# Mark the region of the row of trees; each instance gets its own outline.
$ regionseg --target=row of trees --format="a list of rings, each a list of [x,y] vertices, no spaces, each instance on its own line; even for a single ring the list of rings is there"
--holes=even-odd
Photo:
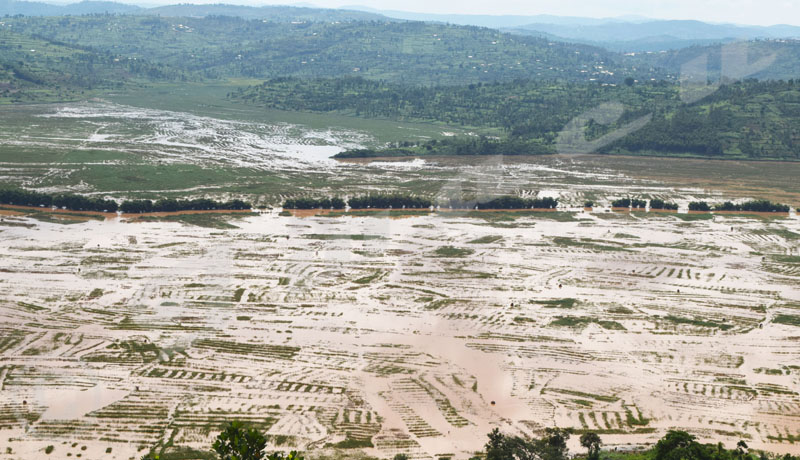
[[[116,212],[119,208],[117,201],[95,198],[91,198],[78,195],[73,195],[61,194],[55,195],[22,190],[8,189],[0,190],[0,203],[5,204],[25,206],[44,207],[55,207],[78,211]]]
[[[343,209],[348,205],[354,209],[384,209],[388,208],[397,209],[407,208],[412,209],[418,209],[429,208],[436,203],[427,198],[403,194],[378,194],[358,196],[351,198],[347,201],[337,197],[331,198],[301,198],[289,199],[284,202],[283,209]],[[490,199],[463,200],[454,198],[437,203],[442,206],[457,209],[554,209],[558,206],[558,200],[550,197],[532,199],[513,196],[504,196]]]
[[[241,210],[252,209],[252,204],[238,199],[224,202],[207,199],[179,200],[171,199],[161,199],[154,202],[151,200],[135,200],[123,202],[120,206],[120,210],[124,213],[174,212],[178,211],[199,210]]]
[[[615,200],[611,201],[611,206],[617,208],[624,208],[645,209],[647,206],[647,201],[640,199],[623,198]],[[661,204],[665,203],[662,200]],[[655,209],[661,209],[660,207]]]
[[[349,199],[349,204],[351,208],[356,209],[381,208],[404,208],[419,209],[431,207],[433,204],[431,200],[427,198],[410,195],[400,194],[378,194],[374,195],[367,195],[354,197]]]
[[[789,212],[790,206],[771,202],[767,200],[755,200],[737,204],[733,203],[729,201],[712,206],[704,201],[698,201],[690,202],[688,206],[690,211],[701,211],[706,212],[713,211],[737,211],[760,212]],[[647,201],[639,199],[621,198],[611,202],[612,207],[624,208],[643,209],[647,207]],[[678,204],[669,202],[659,199],[652,199],[650,202],[650,209],[678,210]]]
[[[86,197],[81,195],[69,194],[60,194],[54,195],[30,191],[9,189],[1,189],[0,194],[0,204],[42,207],[54,207],[77,211],[120,212],[127,213],[163,212],[172,212],[190,210],[243,210],[252,208],[250,203],[238,199],[224,202],[207,199],[180,200],[172,199],[161,199],[156,201],[146,200],[128,200],[119,204],[113,200]]]
[[[697,201],[693,202],[689,202],[688,209],[691,211],[696,211],[707,212],[711,211],[711,207],[710,206],[707,202],[703,201]]]
[[[284,202],[283,207],[285,209],[344,209],[346,206],[346,202],[342,199],[338,197],[331,198],[322,198],[318,199],[310,198],[302,198],[288,199]]]
[[[666,202],[660,199],[652,199],[650,202],[650,208],[653,209],[674,210],[678,210],[678,204],[670,202]]]
[[[550,209],[555,209],[558,205],[558,200],[550,197],[538,198],[530,199],[513,196],[505,196],[486,200],[475,200],[469,201],[458,199],[450,199],[445,205],[455,209]]]
[[[761,212],[789,212],[790,208],[788,205],[773,203],[767,200],[757,200],[753,201],[745,202],[741,204],[735,204],[728,201],[714,206],[714,211],[738,211]]]
[[[697,201],[689,203],[689,210],[707,212],[712,211],[735,211],[758,212],[781,212],[785,213],[790,211],[790,206],[776,203],[766,200],[755,200],[738,204],[728,201],[712,206],[704,201]]]

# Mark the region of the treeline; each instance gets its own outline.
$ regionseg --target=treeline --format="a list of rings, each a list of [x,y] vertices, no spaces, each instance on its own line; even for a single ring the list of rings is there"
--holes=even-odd
[[[431,155],[454,156],[497,155],[539,155],[555,153],[555,148],[545,144],[536,139],[525,139],[512,137],[506,138],[495,138],[484,136],[477,136],[473,137],[458,137],[420,142],[405,142],[397,143],[386,148],[376,149],[357,149],[345,151],[333,156],[338,159],[359,158],[394,157]]]
[[[402,194],[376,194],[358,196],[350,198],[346,201],[340,198],[301,198],[287,199],[283,205],[283,209],[343,209],[348,205],[353,209],[403,209],[420,209],[429,208],[436,205],[456,209],[554,209],[558,206],[558,200],[550,197],[538,198],[524,198],[513,196],[506,196],[494,198],[467,200],[452,198],[435,202],[428,198]]]
[[[678,206],[676,203],[668,202],[663,201],[665,200],[655,199],[651,199],[650,202],[650,209],[671,210],[677,210]]]
[[[642,199],[634,198],[621,198],[611,202],[611,206],[617,208],[647,209],[647,201]],[[652,199],[650,202],[650,208],[660,210],[677,210],[679,206],[675,203],[669,202],[659,199]]]
[[[735,204],[730,201],[715,205],[713,209],[716,211],[737,211],[760,212],[777,212],[784,213],[789,212],[790,208],[788,205],[773,203],[767,200],[754,200],[756,201],[751,201],[740,204]]]
[[[433,203],[430,199],[404,194],[377,194],[352,197],[346,201],[338,197],[330,198],[296,198],[284,200],[283,209],[343,209],[349,206],[354,209],[383,208],[404,208],[419,209],[431,207]]]
[[[237,199],[225,202],[208,199],[178,200],[172,199],[161,199],[156,201],[146,200],[140,200],[124,201],[119,208],[121,212],[126,213],[174,212],[180,211],[215,210],[244,210],[253,208],[250,203]]]
[[[693,201],[688,204],[689,211],[700,211],[704,212],[717,211],[734,211],[757,212],[790,212],[790,206],[771,202],[767,200],[755,200],[737,204],[729,201],[711,206],[706,201]],[[647,208],[647,201],[642,199],[630,198],[620,198],[611,202],[611,206],[617,208],[622,208],[643,209]],[[669,202],[659,199],[651,199],[649,205],[650,209],[667,210],[677,210],[679,206],[675,203]]]
[[[252,208],[250,203],[238,199],[225,202],[221,202],[209,199],[195,199],[189,200],[161,199],[156,201],[146,200],[131,200],[125,201],[120,204],[113,200],[86,197],[73,194],[48,194],[30,191],[10,189],[0,189],[0,204],[40,207],[53,207],[76,211],[117,212],[130,213],[173,212],[191,210],[243,210]]]
[[[738,204],[728,201],[713,206],[704,201],[700,201],[690,202],[688,206],[690,211],[700,211],[704,212],[717,211],[733,211],[756,212],[764,212],[787,213],[790,211],[790,206],[776,203],[766,200],[755,200]]]
[[[449,199],[444,205],[454,209],[512,209],[516,210],[525,209],[555,209],[558,205],[558,200],[550,197],[538,198],[530,199],[513,196],[506,196],[497,198],[485,200],[472,200],[470,201],[458,199]]]
[[[285,209],[298,209],[302,210],[317,209],[344,209],[346,206],[346,202],[342,199],[338,197],[334,197],[332,198],[323,198],[319,199],[309,198],[302,198],[288,199],[284,202],[283,207]]]
[[[430,199],[411,195],[395,194],[378,194],[374,195],[368,195],[353,197],[348,200],[349,206],[354,209],[362,209],[375,208],[380,209],[391,208],[395,209],[399,208],[420,209],[432,207],[433,203]]]
[[[117,212],[119,206],[116,201],[96,198],[90,198],[79,195],[65,194],[48,194],[30,191],[9,189],[0,189],[0,204],[40,207],[54,207],[77,211]]]

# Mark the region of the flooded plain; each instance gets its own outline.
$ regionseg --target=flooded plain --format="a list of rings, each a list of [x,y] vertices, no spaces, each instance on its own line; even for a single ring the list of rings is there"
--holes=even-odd
[[[268,432],[271,447],[326,452],[346,440],[383,459],[404,451],[414,458],[469,458],[484,445],[485,434],[495,425],[508,432],[531,434],[546,426],[598,431],[607,446],[651,444],[672,427],[686,428],[705,440],[730,444],[744,438],[751,447],[797,454],[800,368],[800,222],[795,216],[771,219],[728,215],[695,217],[687,214],[597,212],[489,213],[476,217],[444,213],[398,219],[377,217],[279,216],[276,211],[232,218],[224,229],[158,220],[92,220],[67,225],[7,214],[0,225],[1,321],[0,436],[16,455],[29,458],[52,443],[58,452],[82,452],[86,458],[137,458],[154,445],[206,449],[224,421],[242,419]]]

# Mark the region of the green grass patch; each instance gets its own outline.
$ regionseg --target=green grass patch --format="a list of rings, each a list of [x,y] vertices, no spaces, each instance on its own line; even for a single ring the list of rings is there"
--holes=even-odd
[[[531,303],[537,304],[549,308],[572,308],[579,302],[573,298],[562,298],[564,299],[540,300],[532,300]]]
[[[664,318],[672,323],[679,324],[691,325],[693,326],[711,328],[716,328],[725,331],[732,329],[734,325],[702,320],[679,317],[673,315],[669,315]]]
[[[625,330],[623,325],[615,321],[603,320],[599,320],[595,318],[585,317],[575,317],[572,316],[568,317],[559,317],[550,323],[551,326],[561,327],[582,328],[594,323],[607,330]]]
[[[800,316],[796,315],[779,314],[775,317],[773,321],[774,323],[800,327]]]
[[[599,251],[626,251],[627,249],[623,246],[617,243],[599,240],[596,240],[585,238],[578,239],[566,237],[554,237],[553,242],[559,246],[574,247],[590,250]]]
[[[462,248],[458,248],[451,246],[442,246],[444,247],[437,248],[434,252],[435,255],[442,257],[452,258],[465,257],[473,254],[474,250]]]
[[[358,284],[365,284],[363,285],[369,284],[373,281],[380,278],[383,274],[384,273],[379,271],[370,275],[360,278],[356,279],[354,282]]]

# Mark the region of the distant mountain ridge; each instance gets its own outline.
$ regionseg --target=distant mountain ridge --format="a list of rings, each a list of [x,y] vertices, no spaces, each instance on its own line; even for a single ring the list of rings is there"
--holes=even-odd
[[[166,16],[196,17],[217,16],[231,16],[246,19],[267,19],[280,22],[303,21],[370,21],[374,20],[389,21],[394,20],[384,16],[368,12],[340,9],[327,9],[298,6],[262,6],[258,7],[227,4],[177,4],[150,8],[140,10],[138,14],[146,14]]]
[[[588,44],[619,52],[638,52],[672,50],[687,47],[726,43],[739,40],[800,38],[800,26],[784,25],[760,26],[729,24],[715,24],[692,20],[659,20],[638,16],[631,16],[604,18],[594,18],[542,15],[487,15],[418,13],[392,10],[380,10],[356,5],[345,7],[352,10],[368,11],[397,19],[467,25],[495,28],[511,33],[538,36],[558,41]]]
[[[711,24],[699,21],[687,20],[659,20],[640,23],[629,23],[609,22],[604,24],[586,25],[577,25],[542,23],[534,23],[514,28],[511,32],[516,33],[542,36],[563,41],[570,41],[600,46],[617,51],[655,51],[739,40],[800,38],[800,27],[787,25],[763,26],[751,26],[728,24]]]
[[[108,1],[84,1],[67,5],[58,5],[41,2],[37,2],[20,0],[0,0],[0,15],[51,16],[92,14],[118,14],[133,13],[144,10],[138,6]]]
[[[84,15],[91,14],[132,14],[188,17],[225,16],[240,17],[246,19],[267,19],[280,22],[303,21],[367,21],[374,20],[391,21],[394,20],[379,14],[362,11],[339,9],[328,9],[293,6],[251,6],[227,4],[178,4],[146,8],[118,2],[85,0],[81,2],[62,5],[23,0],[0,0],[0,15],[49,16]]]

